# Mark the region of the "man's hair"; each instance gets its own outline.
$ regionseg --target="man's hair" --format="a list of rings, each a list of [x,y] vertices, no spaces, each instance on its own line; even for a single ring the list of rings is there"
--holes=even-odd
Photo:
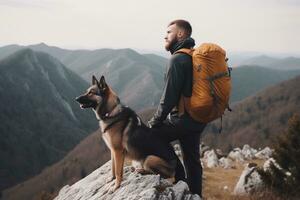
[[[175,21],[170,22],[168,26],[170,26],[174,24],[180,28],[182,28],[184,30],[187,37],[190,37],[192,33],[192,28],[189,22],[185,20],[179,19],[177,20],[173,20]]]

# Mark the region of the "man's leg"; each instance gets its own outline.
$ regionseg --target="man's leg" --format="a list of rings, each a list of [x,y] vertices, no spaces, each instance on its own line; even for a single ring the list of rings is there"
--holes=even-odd
[[[167,121],[165,121],[164,125],[154,130],[155,131],[157,136],[166,142],[169,143],[180,138],[185,131],[183,130],[181,126],[175,126]],[[178,157],[176,155],[176,159],[175,178],[175,182],[177,182],[181,180],[184,181],[186,181],[186,177],[183,165],[182,164]]]
[[[187,175],[187,181],[190,189],[192,193],[194,193],[199,194],[201,198],[202,196],[202,168],[200,158],[199,146],[200,142],[200,137],[201,133],[186,133],[186,136],[181,138],[180,141],[183,153],[183,158],[186,171]]]

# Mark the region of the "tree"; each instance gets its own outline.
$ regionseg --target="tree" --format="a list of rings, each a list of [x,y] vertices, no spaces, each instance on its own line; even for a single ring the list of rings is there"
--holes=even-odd
[[[281,135],[278,139],[274,147],[274,158],[279,165],[283,169],[279,169],[271,163],[270,170],[265,172],[262,170],[259,171],[267,187],[268,187],[277,193],[281,196],[284,196],[290,199],[296,197],[300,195],[300,119],[298,115],[293,115],[289,120],[288,126],[288,130]]]

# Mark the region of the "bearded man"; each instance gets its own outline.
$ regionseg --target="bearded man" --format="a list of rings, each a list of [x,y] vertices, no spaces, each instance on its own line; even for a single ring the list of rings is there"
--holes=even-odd
[[[168,25],[165,40],[165,49],[171,53],[171,57],[168,63],[165,78],[165,84],[159,105],[152,119],[148,123],[151,128],[158,129],[159,134],[165,141],[170,142],[175,140],[179,141],[182,151],[185,170],[177,157],[177,164],[175,178],[176,181],[183,180],[187,182],[191,192],[198,194],[202,197],[202,168],[200,160],[199,143],[200,145],[200,136],[206,125],[206,124],[198,122],[191,118],[187,112],[180,115],[177,108],[182,95],[186,97],[192,97],[193,74],[192,57],[184,53],[175,52],[185,47],[189,49],[194,47],[195,43],[194,39],[191,38],[192,30],[190,23],[184,20],[175,20]]]

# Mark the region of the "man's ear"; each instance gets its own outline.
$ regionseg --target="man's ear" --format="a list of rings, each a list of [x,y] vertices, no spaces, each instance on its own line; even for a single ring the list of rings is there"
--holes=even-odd
[[[101,76],[99,84],[99,87],[102,89],[106,89],[107,87],[107,86],[104,76]]]
[[[180,29],[177,34],[178,39],[181,40],[183,39],[184,35],[184,31]]]
[[[99,85],[99,83],[95,76],[93,74],[92,79],[92,85]]]
[[[183,33],[180,29],[178,32],[178,37],[181,38],[182,38],[183,34]]]

